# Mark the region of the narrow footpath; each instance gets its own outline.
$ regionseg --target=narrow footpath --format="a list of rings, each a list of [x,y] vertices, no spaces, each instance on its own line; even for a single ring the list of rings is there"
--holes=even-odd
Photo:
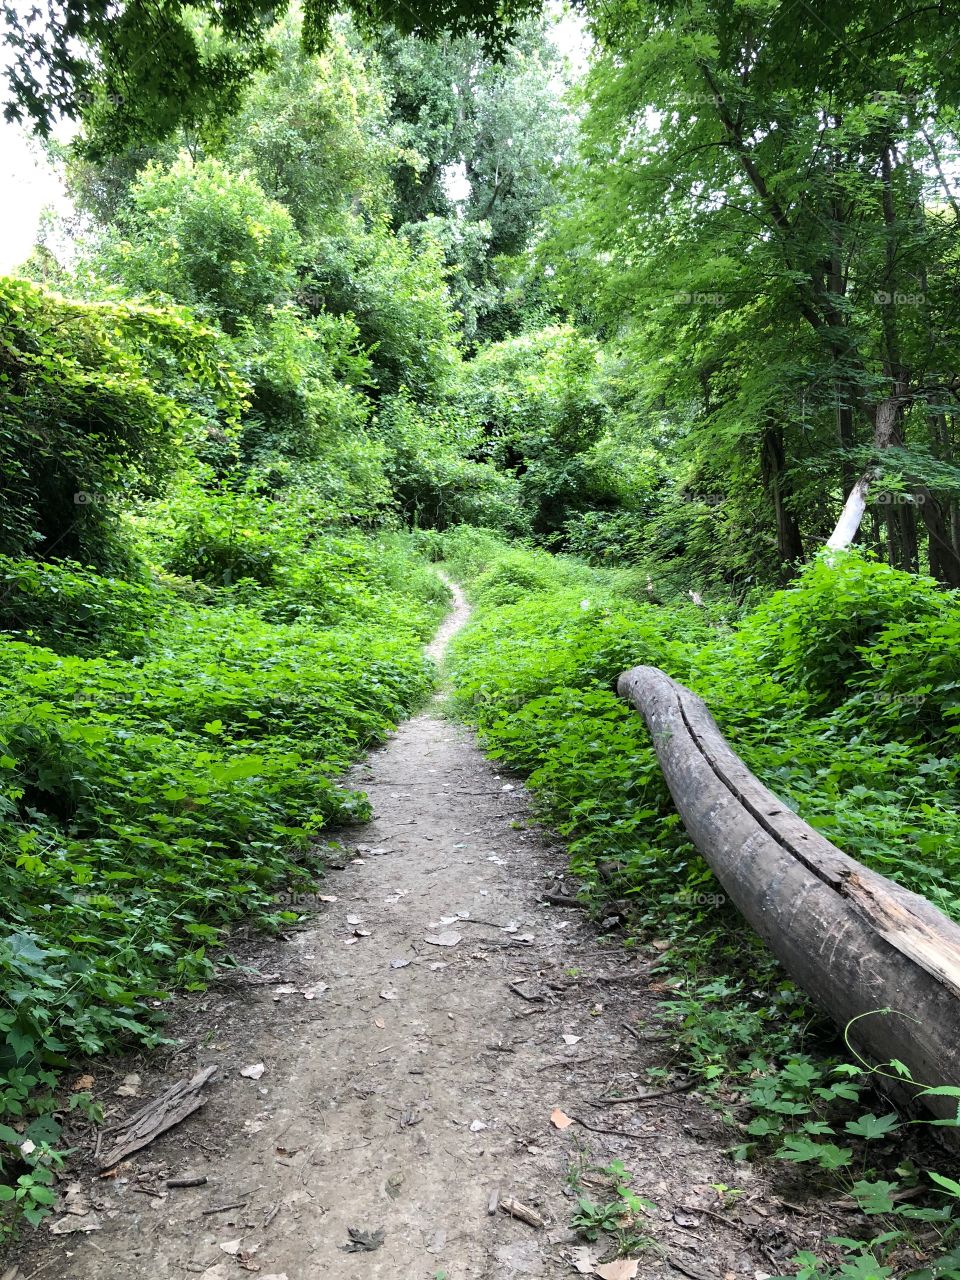
[[[351,774],[350,782],[369,792],[376,818],[347,841],[345,867],[326,876],[307,925],[285,941],[259,941],[243,956],[249,968],[184,1002],[168,1029],[177,1046],[121,1063],[97,1063],[93,1090],[115,1124],[176,1081],[216,1063],[205,1106],[102,1178],[89,1158],[62,1190],[65,1207],[24,1246],[17,1280],[239,1280],[252,1273],[264,1280],[503,1280],[531,1276],[717,1280],[774,1275],[810,1231],[761,1190],[759,1175],[723,1154],[738,1139],[684,1083],[654,1014],[664,989],[649,971],[654,959],[627,951],[615,937],[601,938],[581,911],[543,897],[571,892],[563,849],[532,823],[524,787],[486,762],[467,731],[446,720],[437,705],[406,723]],[[635,1219],[608,1220],[593,1243],[570,1229],[580,1193],[600,1206],[614,1198],[619,1159],[647,1206]],[[461,593],[430,650],[437,659],[468,612]],[[628,1262],[611,1267],[617,1227],[635,1238]],[[611,1106],[608,1095],[635,1099],[649,1091],[663,1096]],[[204,1178],[198,1186],[168,1186],[166,1181]]]

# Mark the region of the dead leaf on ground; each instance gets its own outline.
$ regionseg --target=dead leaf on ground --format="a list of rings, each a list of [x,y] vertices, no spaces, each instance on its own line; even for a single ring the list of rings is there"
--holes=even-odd
[[[452,931],[444,931],[435,935],[426,935],[424,940],[427,944],[442,947],[453,947],[459,944],[462,940],[462,935]]]
[[[675,1223],[679,1226],[686,1228],[694,1228],[700,1225],[702,1219],[698,1216],[680,1211],[675,1211],[672,1216]]]
[[[85,1074],[78,1077],[72,1086],[72,1091],[85,1091],[93,1088],[95,1083],[95,1079],[93,1075]]]
[[[93,1232],[101,1229],[101,1222],[91,1213],[84,1217],[80,1217],[70,1214],[51,1224],[49,1229],[51,1234],[58,1235]]]
[[[243,1077],[258,1080],[262,1077],[265,1071],[265,1067],[263,1063],[257,1063],[242,1068],[239,1073]]]
[[[592,1249],[588,1246],[578,1246],[567,1257],[578,1274],[592,1276],[597,1263],[597,1259]]]
[[[446,1245],[447,1235],[446,1230],[440,1229],[435,1232],[426,1246],[426,1252],[436,1255],[441,1253]]]
[[[569,1046],[573,1046],[581,1041],[582,1037],[577,1035],[569,1034],[564,1034],[562,1037],[565,1044]]]
[[[204,1270],[198,1278],[198,1280],[231,1280],[232,1272],[228,1264],[224,1263],[217,1263]]]
[[[63,1193],[63,1208],[65,1213],[81,1217],[85,1217],[91,1210],[89,1198],[83,1185],[78,1182],[73,1182],[66,1187]]]
[[[377,1250],[383,1245],[385,1238],[385,1228],[381,1227],[374,1230],[367,1230],[356,1227],[348,1227],[349,1243],[341,1247],[342,1251],[351,1252],[371,1252]]]
[[[135,1097],[139,1096],[140,1087],[142,1082],[139,1074],[135,1073],[131,1073],[124,1077],[121,1085],[114,1091],[116,1096],[129,1097]]]
[[[338,901],[338,897],[335,895],[322,895],[318,895],[318,901],[325,903],[334,903]]]
[[[385,1029],[385,1022],[383,1018],[378,1017],[374,1019],[374,1024],[377,1028],[381,1029]]]
[[[555,1108],[551,1113],[550,1118],[552,1124],[559,1130],[564,1130],[574,1123],[573,1119],[559,1108]]]
[[[480,1132],[487,1129],[488,1125],[480,1119],[474,1119],[469,1126],[471,1132]]]
[[[398,958],[391,960],[390,965],[391,969],[400,969],[409,966],[411,962],[409,959],[403,958]]]
[[[593,1274],[601,1280],[633,1280],[637,1276],[639,1264],[638,1260],[632,1259],[619,1259],[615,1261],[597,1266]]]
[[[346,923],[353,926],[361,925],[362,921],[362,917],[355,915],[348,915],[346,918]]]
[[[220,1250],[231,1256],[235,1256],[239,1253],[242,1241],[238,1239],[219,1243]]]

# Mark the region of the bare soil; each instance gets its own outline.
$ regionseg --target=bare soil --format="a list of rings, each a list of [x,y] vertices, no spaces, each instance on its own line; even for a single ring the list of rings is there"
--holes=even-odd
[[[611,1235],[589,1245],[568,1226],[576,1204],[571,1171],[598,1203],[611,1199],[610,1160],[623,1160],[635,1191],[652,1203],[633,1228],[651,1243],[633,1248],[639,1276],[726,1280],[768,1276],[814,1234],[814,1222],[781,1203],[754,1168],[734,1165],[724,1150],[737,1139],[693,1091],[614,1106],[601,1100],[683,1086],[683,1074],[651,1079],[651,1067],[670,1064],[654,1013],[663,990],[649,971],[657,958],[625,950],[616,937],[602,938],[581,910],[543,901],[543,891],[569,893],[564,851],[532,822],[525,789],[487,763],[466,731],[448,721],[437,705],[411,720],[352,773],[351,782],[369,792],[376,818],[349,841],[346,867],[322,880],[316,913],[286,941],[257,941],[244,972],[182,1002],[168,1029],[176,1048],[114,1064],[96,1063],[94,1087],[114,1124],[178,1080],[216,1063],[204,1107],[102,1178],[89,1150],[81,1152],[65,1193],[74,1212],[60,1212],[25,1242],[16,1275],[54,1280],[169,1278],[323,1280],[554,1277],[588,1274],[616,1255]],[[437,658],[468,612],[460,594],[432,648]],[[545,1224],[531,1225],[497,1207],[513,1197]],[[134,1071],[136,1097],[116,1095],[120,1080]],[[205,1176],[201,1186],[169,1188],[166,1179]],[[562,1129],[551,1121],[554,1107],[575,1121]],[[736,1185],[735,1202],[721,1188]]]

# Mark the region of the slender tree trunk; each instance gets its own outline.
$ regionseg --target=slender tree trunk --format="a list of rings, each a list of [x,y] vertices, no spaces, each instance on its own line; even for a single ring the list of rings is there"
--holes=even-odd
[[[781,566],[786,567],[803,559],[803,546],[799,524],[786,502],[791,492],[789,475],[785,467],[785,457],[782,428],[777,427],[765,427],[761,447],[761,468],[765,487],[773,502],[777,531],[778,555]]]
[[[909,572],[919,572],[919,556],[917,532],[916,509],[912,503],[905,503],[896,508],[900,539],[900,567]]]
[[[957,539],[957,505],[951,497],[936,495],[923,485],[918,485],[915,490],[919,505],[920,514],[928,535],[928,557],[930,574],[945,585],[952,587],[960,586],[960,544]],[[953,463],[953,452],[947,416],[943,411],[930,414],[931,430],[936,446],[936,456],[944,461]]]
[[[883,546],[881,530],[881,524],[877,510],[875,508],[871,510],[871,537],[873,550],[878,559],[882,559],[883,555]]]
[[[919,508],[928,536],[928,552],[930,572],[938,581],[950,587],[960,587],[960,557],[953,534],[949,504],[944,504],[925,486],[917,486],[915,491],[919,504]]]
[[[856,442],[854,407],[854,399],[848,376],[844,373],[837,377],[835,385],[836,401],[836,427],[838,443],[844,452],[840,465],[842,493],[849,493],[857,478],[853,461],[849,454]],[[831,295],[838,300],[846,294],[846,284],[841,255],[841,242],[839,229],[845,221],[843,209],[839,200],[831,200],[831,216],[833,246],[830,258],[828,286]],[[842,368],[846,353],[842,344],[835,339],[830,344],[832,359],[836,368]]]

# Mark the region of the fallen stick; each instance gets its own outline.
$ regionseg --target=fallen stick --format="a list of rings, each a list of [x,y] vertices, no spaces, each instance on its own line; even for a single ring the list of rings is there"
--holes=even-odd
[[[694,1080],[672,1088],[657,1091],[642,1095],[637,1094],[614,1098],[602,1098],[589,1101],[589,1105],[597,1107],[613,1106],[627,1104],[638,1104],[649,1103],[664,1098],[688,1092],[696,1088],[699,1082]]]
[[[540,901],[542,903],[581,909],[585,909],[585,904],[577,898],[565,894],[545,891],[541,894]]]
[[[202,1210],[202,1216],[208,1216],[217,1214],[239,1208],[243,1208],[247,1206],[248,1201],[238,1201],[212,1207]]]
[[[594,1133],[624,1137],[628,1139],[640,1141],[647,1139],[651,1135],[635,1133],[618,1129],[592,1125],[578,1117],[570,1117],[574,1122],[589,1131]]]
[[[169,1178],[165,1180],[165,1185],[169,1188],[188,1188],[201,1186],[206,1184],[208,1180],[206,1175],[200,1175],[189,1177],[179,1177]]]
[[[546,1225],[544,1219],[534,1210],[512,1197],[498,1198],[499,1208],[510,1216],[522,1221],[539,1230]]]
[[[205,1104],[205,1099],[199,1094],[219,1068],[215,1064],[200,1071],[190,1079],[179,1081],[122,1123],[109,1130],[117,1134],[112,1148],[98,1160],[101,1170],[112,1168],[131,1155],[151,1143],[156,1137],[170,1129]]]
[[[543,994],[531,994],[523,991],[518,984],[512,982],[507,984],[509,989],[515,994],[524,1000],[530,1002],[544,1002],[546,998]]]

